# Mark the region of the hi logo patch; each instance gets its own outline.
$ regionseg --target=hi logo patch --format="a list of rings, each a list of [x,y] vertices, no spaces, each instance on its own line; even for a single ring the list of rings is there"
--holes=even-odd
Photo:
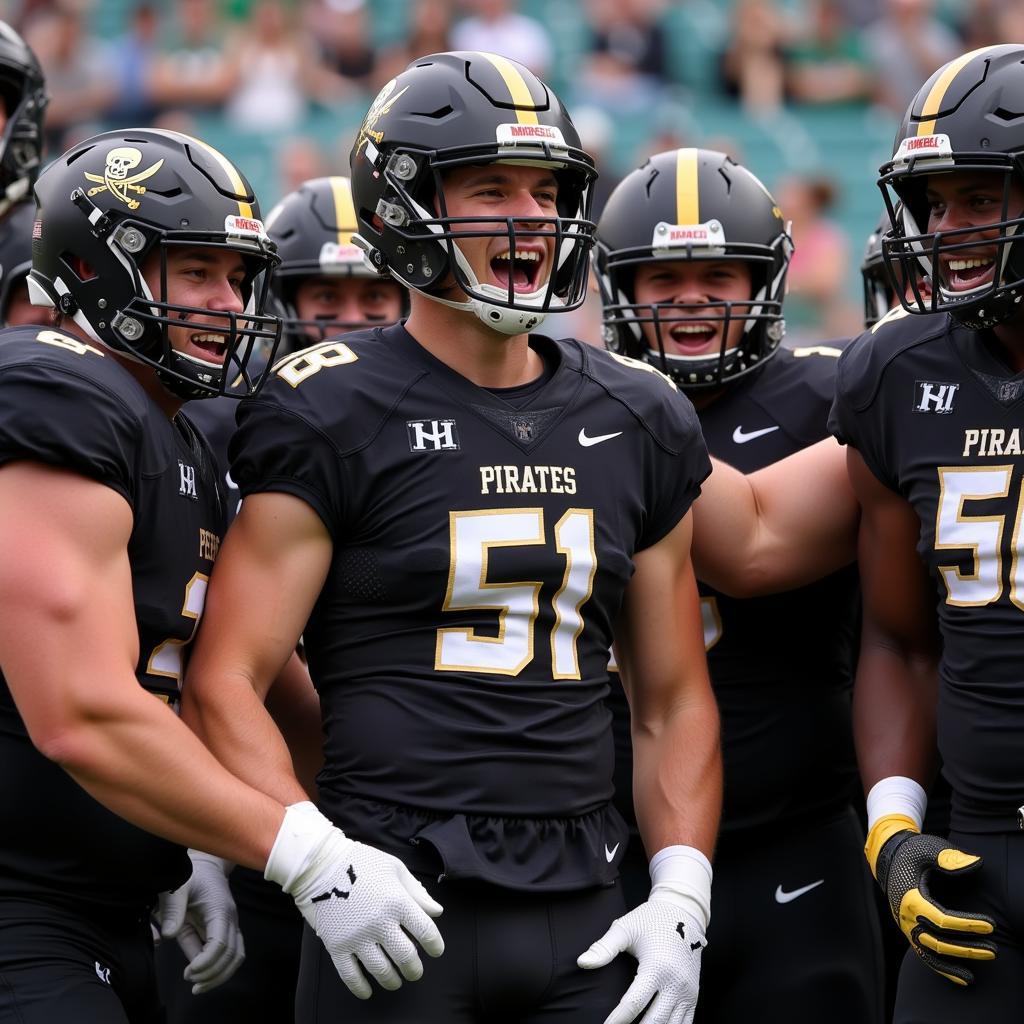
[[[198,496],[196,488],[196,471],[194,466],[188,465],[178,460],[180,485],[179,486],[179,495],[187,497],[194,501],[198,501]]]
[[[922,381],[915,381],[913,412],[925,413],[949,414],[953,411],[955,395],[959,388],[960,384]]]
[[[460,450],[460,444],[455,419],[443,419],[441,420],[423,420],[407,421],[407,428],[410,452],[453,450]]]

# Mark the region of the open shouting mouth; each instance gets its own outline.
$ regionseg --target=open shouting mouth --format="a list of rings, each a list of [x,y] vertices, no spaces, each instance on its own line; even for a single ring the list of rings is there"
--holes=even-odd
[[[686,355],[699,355],[707,352],[718,339],[721,324],[707,321],[695,320],[677,321],[670,324],[662,323],[662,335],[669,340],[669,354]]]
[[[507,291],[510,283],[515,294],[536,292],[542,279],[541,273],[545,262],[545,253],[541,250],[516,246],[514,259],[510,249],[497,253],[490,261],[491,272],[497,284]]]
[[[955,292],[965,292],[973,290],[990,283],[994,279],[995,264],[993,256],[982,254],[961,254],[955,257],[943,256],[941,262],[945,284],[948,290]]]
[[[217,333],[197,331],[189,335],[190,348],[197,351],[203,359],[212,363],[222,364],[226,355],[227,343],[224,335]]]

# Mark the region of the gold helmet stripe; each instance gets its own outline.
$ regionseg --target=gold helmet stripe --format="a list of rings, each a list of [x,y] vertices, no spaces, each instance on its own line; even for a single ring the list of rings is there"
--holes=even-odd
[[[699,212],[698,168],[697,158],[698,150],[694,148],[677,149],[676,186],[676,223],[682,225],[694,225],[700,223]]]
[[[356,218],[352,196],[350,179],[342,176],[331,176],[329,180],[333,196],[335,212],[335,223],[339,226],[338,237],[338,245],[345,245],[351,244],[353,232],[344,228],[356,225]]]
[[[501,76],[509,90],[512,102],[516,108],[515,112],[519,124],[539,124],[536,110],[523,108],[536,106],[528,86],[522,75],[514,63],[507,59],[498,55],[489,53],[480,53],[480,56],[486,59],[494,66]]]
[[[924,103],[921,115],[923,119],[918,125],[917,136],[933,135],[935,131],[936,119],[947,91],[957,74],[976,57],[989,51],[1002,48],[999,46],[986,46],[966,53],[947,64],[932,87]]]
[[[247,189],[238,170],[223,154],[207,143],[199,139],[189,136],[183,136],[206,151],[219,163],[227,176],[236,194],[245,194]],[[238,199],[239,216],[245,218],[253,218],[254,214],[251,204]]]

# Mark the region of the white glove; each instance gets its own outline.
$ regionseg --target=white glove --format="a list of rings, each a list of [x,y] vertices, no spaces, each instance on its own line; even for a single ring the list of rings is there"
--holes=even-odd
[[[630,1024],[651,1003],[643,1018],[643,1024],[691,1024],[698,999],[701,952],[706,943],[705,932],[709,916],[711,869],[704,855],[689,847],[670,847],[657,853],[651,864],[653,886],[648,901],[614,921],[606,933],[578,958],[578,966],[585,969],[599,968],[609,963],[621,952],[630,952],[638,961],[637,973],[631,985],[603,1024]]]
[[[442,907],[436,903],[400,860],[375,848],[349,839],[308,801],[287,806],[285,817],[266,865],[265,878],[278,884],[292,897],[303,916],[323,942],[343,982],[358,998],[367,999],[373,992],[361,967],[387,990],[399,989],[403,979],[413,982],[422,976],[423,967],[411,935],[431,957],[440,956],[444,949],[443,939],[431,918],[442,914]]]
[[[183,975],[185,980],[193,983],[192,994],[197,995],[215,988],[232,977],[245,959],[244,943],[239,927],[236,907],[229,888],[227,876],[232,866],[222,859],[199,851],[188,850],[193,870],[189,880],[176,890],[160,894],[155,916],[160,925],[161,939],[176,938],[188,962]]]

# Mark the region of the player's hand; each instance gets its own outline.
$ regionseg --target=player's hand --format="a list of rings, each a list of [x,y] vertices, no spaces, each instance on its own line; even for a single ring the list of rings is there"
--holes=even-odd
[[[292,896],[302,915],[324,943],[343,982],[358,998],[369,998],[372,992],[363,969],[386,989],[398,989],[404,980],[414,981],[422,977],[423,967],[412,938],[432,957],[440,956],[445,946],[433,919],[443,911],[400,860],[370,846],[351,840],[307,801],[289,806],[266,867],[265,878],[278,883]]]
[[[670,890],[655,886],[646,902],[614,922],[605,934],[577,959],[578,965],[586,970],[605,966],[621,952],[630,952],[638,960],[638,970],[634,980],[619,1003],[607,1018],[604,1024],[628,1024],[636,1019],[650,1002],[650,1006],[643,1018],[643,1024],[691,1024],[698,998],[701,952],[706,943],[702,927],[691,912],[689,902]]]
[[[886,896],[893,916],[915,952],[927,966],[956,984],[964,986],[973,983],[974,975],[962,961],[995,959],[995,944],[976,937],[992,934],[995,921],[983,914],[949,910],[932,899],[929,889],[929,879],[932,872],[939,871],[952,876],[961,876],[977,870],[981,863],[981,857],[961,851],[942,838],[920,833],[913,821],[900,815],[886,815],[876,822],[868,836],[865,852],[873,873]]]
[[[184,979],[192,983],[192,993],[196,995],[211,990],[229,979],[240,967],[245,958],[244,943],[239,927],[236,907],[228,883],[229,864],[221,859],[199,851],[189,850],[193,868],[191,877],[179,889],[159,895],[156,913],[162,939],[176,938],[188,962],[184,972]]]

